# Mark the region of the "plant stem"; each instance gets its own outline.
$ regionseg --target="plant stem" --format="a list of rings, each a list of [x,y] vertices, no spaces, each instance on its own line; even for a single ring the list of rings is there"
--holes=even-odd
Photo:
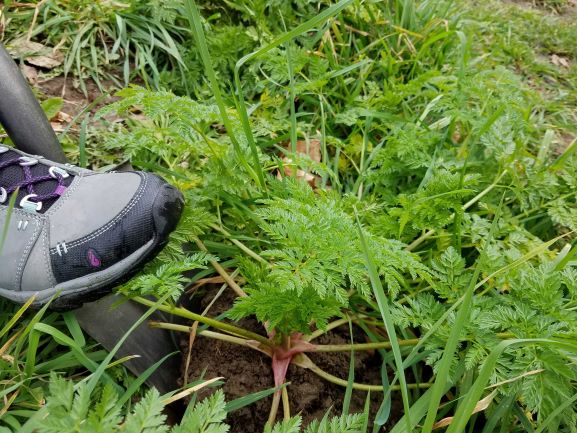
[[[348,319],[338,319],[328,324],[326,328],[323,330],[319,329],[315,331],[308,336],[303,338],[304,340],[309,342],[325,334],[329,331],[343,325],[348,323]]]
[[[286,386],[282,388],[282,394],[283,412],[283,416],[284,420],[289,420],[290,418],[290,408],[288,392],[287,388]]]
[[[230,138],[236,153],[241,163],[245,169],[260,186],[266,188],[261,166],[258,164],[258,157],[255,146],[251,146],[252,153],[255,158],[255,167],[251,166],[246,159],[239,141],[236,136],[233,124],[228,114],[226,105],[220,89],[220,84],[218,80],[212,63],[212,59],[208,50],[208,46],[202,25],[202,19],[200,13],[194,0],[187,0],[185,3],[185,10],[190,23],[191,29],[204,65],[206,74],[210,82],[212,91],[214,95],[222,119],[228,135]]]
[[[222,334],[213,331],[203,330],[197,332],[197,335],[202,335],[211,338],[232,343],[239,345],[247,346],[248,339],[225,334]],[[187,333],[191,332],[193,327],[164,322],[151,321],[149,324],[150,327],[156,329],[163,329],[167,330],[180,332]]]
[[[218,262],[214,260],[209,260],[210,263],[219,274],[228,284],[239,297],[245,297],[247,296],[246,292],[242,289]],[[204,252],[208,252],[208,250],[201,240],[195,237],[195,242],[199,249]]]
[[[359,351],[366,350],[391,349],[392,345],[391,341],[383,341],[385,342],[367,343],[343,344],[315,345],[314,352],[349,352],[352,350]],[[419,340],[418,338],[414,338],[416,339],[398,340],[397,341],[398,346],[414,346],[418,344]]]
[[[273,396],[273,401],[271,405],[271,409],[269,413],[269,417],[267,423],[267,425],[271,427],[271,429],[274,425],[276,420],[281,398],[281,393],[277,392],[275,392]]]
[[[232,237],[232,234],[225,229],[215,224],[211,224],[210,227],[226,236],[231,242],[248,255],[258,261],[264,264],[270,265],[270,263],[268,262],[255,252],[238,240]]]
[[[293,363],[296,365],[309,370],[316,374],[320,377],[330,382],[345,387],[349,386],[346,380],[337,377],[323,370],[314,363],[310,358],[303,354],[294,357]],[[384,389],[382,385],[372,385],[353,382],[352,387],[354,389],[363,391],[380,392],[384,392]],[[407,389],[424,389],[429,388],[433,385],[429,383],[420,383],[418,384],[407,384]],[[389,388],[392,391],[400,391],[401,387],[397,385]]]
[[[180,307],[163,305],[159,305],[157,310],[159,310],[185,318],[203,323],[209,326],[234,335],[243,337],[249,340],[254,340],[262,344],[267,347],[271,347],[271,342],[265,337],[255,333],[218,320],[202,316]],[[142,297],[134,297],[134,301],[147,306],[156,306],[154,302]],[[184,332],[190,332],[189,328]]]

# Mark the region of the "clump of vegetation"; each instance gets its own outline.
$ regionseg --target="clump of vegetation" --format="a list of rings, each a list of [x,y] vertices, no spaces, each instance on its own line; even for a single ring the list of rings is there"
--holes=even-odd
[[[434,428],[442,395],[459,383],[459,398],[447,404],[455,411],[449,431],[460,431],[467,423],[498,426],[531,425],[569,430],[575,425],[573,356],[575,335],[573,265],[573,146],[559,151],[552,146],[556,136],[534,117],[539,102],[514,74],[502,68],[480,69],[455,11],[447,3],[435,11],[400,2],[396,11],[377,4],[354,5],[301,40],[295,32],[291,43],[281,37],[253,55],[261,73],[252,88],[250,118],[241,100],[233,111],[223,100],[187,102],[181,97],[133,89],[130,98],[111,107],[127,114],[127,101],[148,117],[146,135],[160,137],[168,130],[180,137],[194,130],[195,139],[187,154],[131,144],[118,146],[115,137],[110,143],[115,149],[135,147],[144,166],[167,165],[177,185],[188,185],[189,202],[200,218],[181,224],[196,245],[218,257],[226,266],[210,261],[240,297],[227,316],[233,320],[255,314],[268,332],[267,337],[169,305],[160,308],[218,329],[201,335],[247,345],[270,355],[277,387],[283,383],[288,363],[299,365],[343,386],[384,391],[385,406],[392,390],[402,391],[406,416],[396,427],[410,429],[423,422],[422,432]],[[329,375],[311,362],[306,352],[373,349],[390,348],[396,361],[390,364],[400,385],[359,384]],[[330,347],[314,344],[315,337],[349,320],[366,331],[377,325],[388,338],[367,332],[368,343]],[[378,40],[373,23],[394,19],[430,40],[404,34]],[[181,116],[169,114],[185,106],[221,117],[220,123],[208,116],[184,129]],[[319,142],[320,163],[295,151],[297,140]],[[403,371],[416,367],[420,381],[410,386],[431,389],[412,398]],[[167,289],[160,283],[149,291],[138,277],[124,289],[125,293],[148,294]],[[491,402],[484,418],[471,417],[481,399]],[[317,177],[313,188],[297,176],[296,167]],[[135,125],[111,137],[138,135],[142,127]],[[350,38],[346,46],[327,42],[337,36]],[[273,403],[269,425],[273,425],[281,391]],[[210,57],[204,59],[209,79],[214,73]],[[427,363],[436,373],[431,378],[422,369]],[[535,418],[520,417],[519,404]],[[157,324],[162,327],[191,331],[178,325]],[[242,98],[247,89],[235,87],[236,95]],[[231,276],[242,275],[243,288]],[[160,269],[166,279],[169,263]],[[349,27],[353,14],[356,18],[354,30]]]
[[[575,236],[577,228],[575,126],[570,121],[576,76],[574,70],[544,66],[542,56],[556,54],[572,65],[577,59],[574,47],[575,26],[558,26],[562,18],[495,2],[418,1],[313,3],[309,2],[236,1],[230,2],[183,2],[174,22],[190,21],[195,46],[183,54],[187,87],[178,83],[178,72],[165,71],[158,76],[175,91],[152,91],[134,85],[116,94],[121,99],[100,111],[99,121],[112,112],[123,118],[98,137],[98,145],[85,148],[92,160],[102,161],[104,152],[124,156],[138,167],[158,171],[185,192],[187,211],[168,248],[138,276],[119,290],[135,301],[204,324],[204,328],[163,322],[152,325],[226,341],[268,354],[276,386],[266,431],[298,433],[301,421],[289,413],[290,386],[284,385],[289,364],[299,366],[343,387],[345,396],[353,389],[382,393],[382,409],[373,421],[375,432],[388,420],[393,393],[400,392],[405,414],[391,432],[427,432],[445,425],[448,431],[544,431],[574,433],[577,422],[577,315]],[[355,352],[378,349],[387,374],[379,384],[357,383],[351,371],[338,378],[322,370],[306,354],[314,352]],[[177,300],[188,286],[216,272],[238,298],[222,318],[181,309]],[[341,417],[308,425],[306,432],[368,431],[368,413],[349,416],[346,396]],[[316,338],[346,324],[365,332],[365,341],[341,345],[317,345]],[[189,407],[189,418],[206,406],[223,408],[221,393]],[[233,321],[255,315],[265,332],[241,328]],[[47,410],[61,411],[73,399],[67,387],[68,403],[52,396]],[[227,431],[220,408],[214,431]],[[126,417],[115,412],[112,432]],[[540,34],[520,31],[533,22]],[[275,425],[281,401],[285,420]],[[149,393],[141,407],[161,397]],[[200,416],[206,432],[212,415]],[[90,398],[101,402],[108,390]]]
[[[185,70],[179,45],[184,41],[188,31],[180,26],[177,18],[182,17],[182,2],[178,0],[170,2],[146,1],[94,1],[80,0],[62,1],[50,0],[46,1],[27,1],[7,5],[2,9],[9,35],[8,47],[13,40],[37,40],[56,51],[62,52],[64,59],[60,68],[66,77],[73,72],[82,91],[87,92],[86,83],[90,78],[103,90],[102,79],[112,80],[117,86],[127,85],[133,78],[140,77],[158,88],[162,69]],[[23,57],[33,53],[21,52]]]

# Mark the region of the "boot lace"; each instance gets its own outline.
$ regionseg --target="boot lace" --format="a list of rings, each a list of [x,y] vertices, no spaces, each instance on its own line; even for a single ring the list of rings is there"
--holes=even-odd
[[[4,169],[14,166],[20,166],[23,171],[24,177],[20,180],[7,187],[0,186],[0,204],[5,203],[10,195],[16,191],[26,191],[26,195],[20,199],[19,206],[25,210],[33,213],[40,212],[43,206],[43,202],[56,199],[63,195],[67,188],[64,180],[71,175],[63,169],[52,165],[48,170],[47,174],[39,175],[33,175],[31,167],[38,164],[38,160],[32,157],[24,156],[20,156],[7,147],[0,145],[0,155],[10,152],[10,156],[0,161],[0,172]],[[34,187],[48,181],[57,181],[54,191],[40,194]]]

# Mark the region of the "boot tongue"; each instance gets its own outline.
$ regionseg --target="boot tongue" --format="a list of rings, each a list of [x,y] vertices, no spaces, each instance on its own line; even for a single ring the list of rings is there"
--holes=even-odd
[[[73,182],[73,175],[61,179],[59,183],[57,179],[50,176],[50,166],[38,163],[25,167],[17,163],[0,168],[0,185],[7,190],[12,190],[27,180],[26,170],[32,178],[37,179],[50,177],[49,179],[43,180],[30,186],[21,187],[19,191],[16,203],[16,207],[20,208],[20,201],[30,194],[35,194],[39,197],[50,195],[57,191],[61,192]],[[0,167],[12,161],[19,160],[23,155],[11,150],[0,153]],[[38,212],[43,213],[51,207],[60,198],[57,196],[48,199],[42,200],[42,209]],[[0,145],[0,150],[6,148]],[[35,202],[34,197],[30,201]],[[6,205],[8,201],[3,204]]]

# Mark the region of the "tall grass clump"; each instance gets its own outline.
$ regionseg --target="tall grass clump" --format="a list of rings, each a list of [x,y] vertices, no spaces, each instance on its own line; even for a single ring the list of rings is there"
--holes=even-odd
[[[180,45],[187,37],[188,31],[180,25],[183,14],[181,1],[177,0],[167,2],[134,0],[129,2],[75,0],[67,1],[35,1],[9,2],[2,9],[2,14],[5,18],[7,30],[5,38],[9,50],[14,45],[17,56],[24,59],[39,54],[26,48],[22,41],[33,41],[42,43],[51,51],[62,54],[62,63],[49,66],[57,73],[63,72],[65,76],[72,76],[86,95],[88,80],[93,80],[102,91],[105,87],[103,81],[109,80],[108,86],[122,87],[138,76],[155,88],[161,86],[161,72],[167,68],[181,72],[185,70]],[[58,54],[53,54],[54,58],[58,59]]]

